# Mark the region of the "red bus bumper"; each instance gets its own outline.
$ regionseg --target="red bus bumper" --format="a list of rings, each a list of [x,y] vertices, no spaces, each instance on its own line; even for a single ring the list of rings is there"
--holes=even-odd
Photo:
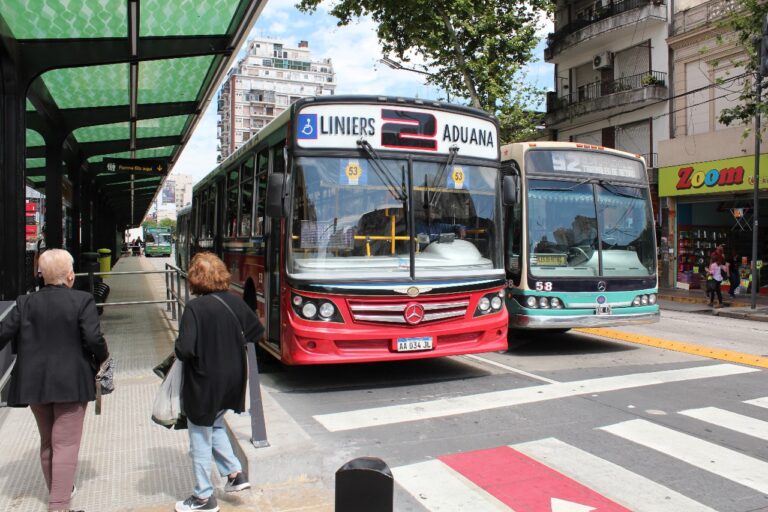
[[[507,350],[508,313],[504,307],[500,312],[481,317],[414,327],[355,324],[353,329],[344,324],[334,324],[303,321],[291,312],[283,329],[282,362],[291,365],[347,363],[352,362],[372,362],[417,359]],[[431,336],[433,341],[433,350],[398,352],[395,347],[397,338],[409,338]]]

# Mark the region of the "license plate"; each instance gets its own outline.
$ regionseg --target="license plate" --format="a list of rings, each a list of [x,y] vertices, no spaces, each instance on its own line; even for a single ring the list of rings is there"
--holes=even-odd
[[[433,350],[433,341],[432,337],[416,337],[412,338],[396,338],[396,351],[401,352],[410,351]]]
[[[598,305],[596,309],[596,314],[599,315],[609,315],[612,313],[610,305]]]

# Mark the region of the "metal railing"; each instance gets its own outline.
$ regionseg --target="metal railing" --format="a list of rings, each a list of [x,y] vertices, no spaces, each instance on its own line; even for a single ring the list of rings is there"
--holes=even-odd
[[[586,101],[590,101],[620,92],[638,89],[648,86],[657,86],[666,87],[667,73],[659,71],[648,71],[638,74],[607,81],[598,81],[583,85],[579,87],[571,93],[558,98],[553,106],[553,110],[563,108]]]
[[[734,0],[714,0],[677,12],[673,17],[673,22],[672,35],[676,35],[681,34],[723,19],[738,8],[740,3]]]
[[[617,15],[639,8],[649,5],[666,5],[666,0],[620,0],[596,9],[587,17],[574,20],[560,28],[555,32],[549,34],[547,38],[547,45],[545,48],[545,54],[551,58],[552,54],[562,51],[566,46],[565,41],[566,37],[594,24]]]

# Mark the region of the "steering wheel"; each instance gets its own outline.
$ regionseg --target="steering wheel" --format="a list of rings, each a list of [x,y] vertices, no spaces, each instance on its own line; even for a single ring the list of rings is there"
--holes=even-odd
[[[583,257],[583,261],[585,262],[589,260],[590,258],[584,250],[580,247],[576,246],[572,246],[569,250],[576,253],[573,257],[572,260],[574,260],[580,257]]]

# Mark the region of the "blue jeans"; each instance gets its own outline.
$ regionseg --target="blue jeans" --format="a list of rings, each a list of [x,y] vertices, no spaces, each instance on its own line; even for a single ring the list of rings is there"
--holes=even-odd
[[[195,478],[195,485],[193,493],[198,498],[206,499],[212,495],[214,489],[210,477],[211,459],[215,460],[220,475],[224,477],[242,471],[242,466],[233,452],[232,447],[223,424],[225,411],[220,411],[216,417],[213,426],[198,426],[188,420],[188,426],[190,442],[190,455],[192,459]]]

